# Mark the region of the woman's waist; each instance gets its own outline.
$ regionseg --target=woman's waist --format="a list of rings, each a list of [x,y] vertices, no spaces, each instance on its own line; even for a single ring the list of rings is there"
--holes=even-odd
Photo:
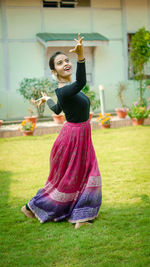
[[[90,124],[90,120],[88,118],[88,120],[81,122],[74,122],[66,121],[65,124],[69,126],[73,126],[74,128],[74,126],[77,127],[78,127]]]

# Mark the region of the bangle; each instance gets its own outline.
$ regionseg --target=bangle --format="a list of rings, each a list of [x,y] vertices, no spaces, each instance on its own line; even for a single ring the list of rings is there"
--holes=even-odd
[[[46,101],[50,99],[52,98],[48,96],[45,96]]]
[[[79,63],[84,63],[85,62],[85,58],[81,60],[78,60]]]

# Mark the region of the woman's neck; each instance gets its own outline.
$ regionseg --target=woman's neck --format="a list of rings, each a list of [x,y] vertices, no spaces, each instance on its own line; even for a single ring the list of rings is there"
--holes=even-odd
[[[69,79],[64,79],[62,78],[58,80],[58,88],[62,87],[67,84],[71,83],[71,77],[67,78]]]
[[[66,85],[72,83],[68,81],[64,82],[58,82],[58,88],[60,88]]]

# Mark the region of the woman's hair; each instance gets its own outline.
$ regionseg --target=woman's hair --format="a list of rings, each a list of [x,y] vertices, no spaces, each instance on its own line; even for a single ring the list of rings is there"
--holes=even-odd
[[[61,54],[65,55],[65,53],[58,51],[54,53],[50,58],[49,62],[49,66],[51,70],[55,70],[54,61],[56,57],[56,56]]]

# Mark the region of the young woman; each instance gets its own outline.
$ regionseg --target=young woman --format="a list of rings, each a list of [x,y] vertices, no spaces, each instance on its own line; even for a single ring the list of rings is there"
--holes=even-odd
[[[70,222],[75,224],[75,229],[76,229],[92,220],[98,216],[98,212],[101,205],[102,196],[101,185],[101,175],[99,170],[95,152],[92,142],[91,135],[91,127],[89,119],[90,101],[88,97],[84,95],[81,91],[86,84],[86,80],[85,61],[82,41],[84,37],[80,37],[78,33],[78,39],[75,48],[69,51],[77,54],[77,62],[76,81],[71,84],[72,65],[68,57],[63,52],[57,52],[50,58],[49,65],[53,75],[57,77],[59,86],[55,90],[57,97],[57,104],[49,97],[44,92],[42,97],[39,101],[39,107],[42,103],[47,101],[49,108],[58,114],[62,111],[64,112],[67,121],[63,126],[58,136],[53,145],[50,156],[50,172],[44,187],[38,191],[36,195],[22,208],[22,211],[26,216],[31,218],[36,217],[42,223],[50,221],[59,221],[66,219]]]

